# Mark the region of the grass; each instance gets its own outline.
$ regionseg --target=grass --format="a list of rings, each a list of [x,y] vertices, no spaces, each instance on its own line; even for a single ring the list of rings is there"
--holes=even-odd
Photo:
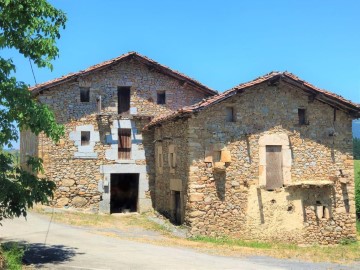
[[[53,220],[57,222],[78,226],[85,226],[95,228],[110,228],[122,230],[130,230],[136,227],[148,230],[157,231],[164,236],[160,239],[147,239],[137,238],[131,240],[144,242],[159,245],[193,248],[210,253],[231,256],[258,255],[265,255],[280,258],[284,258],[299,259],[318,262],[324,261],[342,263],[350,263],[354,261],[360,261],[360,241],[356,242],[343,239],[340,245],[328,246],[323,246],[317,245],[304,247],[293,244],[270,242],[247,241],[225,237],[216,237],[198,236],[188,239],[177,238],[172,235],[164,225],[160,225],[150,220],[148,215],[131,214],[118,216],[114,215],[91,214],[67,211],[53,214]],[[355,165],[356,181],[360,181],[359,177],[360,167],[360,160],[356,160]],[[35,212],[52,216],[52,214],[42,208],[35,208]],[[360,240],[360,221],[357,221],[358,240]],[[121,237],[115,234],[107,233],[105,235],[113,237]]]
[[[360,160],[355,160],[354,162],[355,172],[356,177],[359,173],[360,171]]]
[[[217,245],[223,245],[234,246],[247,247],[259,249],[268,249],[272,247],[272,244],[270,243],[254,241],[246,241],[238,239],[234,239],[227,237],[216,237],[200,236],[196,236],[191,238],[189,238],[193,241],[204,242],[211,243]]]
[[[135,227],[159,232],[162,237],[154,238],[148,238],[140,236],[135,238],[131,238],[132,241],[136,241],[164,246],[186,247],[213,254],[229,256],[249,256],[254,255],[269,256],[279,258],[288,258],[319,262],[326,262],[349,263],[360,260],[360,242],[351,242],[344,240],[342,245],[332,246],[310,246],[304,247],[291,244],[272,242],[247,241],[225,237],[211,237],[199,236],[188,239],[179,238],[172,235],[165,227],[154,222],[148,219],[152,214],[107,215],[97,214],[91,214],[68,211],[64,212],[55,212],[53,216],[53,221],[79,226],[84,226],[92,228],[107,228],[126,231],[127,230],[131,231]],[[124,239],[129,239],[125,236],[120,236],[111,232],[96,232],[104,235]],[[36,212],[43,214],[51,217],[51,212],[45,211],[41,208],[36,208]]]
[[[130,229],[136,227],[159,232],[166,233],[167,231],[164,226],[158,224],[149,220],[146,214],[123,214],[120,216],[115,215],[97,214],[85,213],[72,211],[68,211],[56,212],[53,214],[41,206],[37,206],[32,211],[49,216],[52,216],[52,220],[56,222],[69,224],[75,226],[82,226],[94,228],[113,228],[125,230]]]
[[[18,245],[20,244],[14,243],[3,243],[0,248],[0,252],[2,253],[2,257],[3,257],[6,269],[11,270],[21,270],[22,268],[22,260],[25,251],[23,246]]]

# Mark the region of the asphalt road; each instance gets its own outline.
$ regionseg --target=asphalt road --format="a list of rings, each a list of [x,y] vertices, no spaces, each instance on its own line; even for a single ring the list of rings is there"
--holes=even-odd
[[[114,238],[98,234],[91,229],[74,227],[67,225],[52,223],[45,217],[35,214],[30,214],[26,220],[22,218],[4,221],[0,231],[0,242],[14,241],[26,243],[28,247],[26,254],[26,261],[33,265],[38,269],[70,269],[99,270],[132,269],[172,269],[204,269],[208,270],[217,269],[261,269],[265,270],[282,269],[355,269],[359,268],[326,263],[313,263],[288,260],[283,260],[266,257],[228,257],[205,254],[188,248],[160,246]]]

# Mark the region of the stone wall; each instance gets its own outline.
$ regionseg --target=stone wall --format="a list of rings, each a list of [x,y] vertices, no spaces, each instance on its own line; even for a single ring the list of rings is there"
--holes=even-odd
[[[155,209],[172,220],[174,220],[174,191],[180,191],[182,214],[182,220],[183,222],[185,211],[185,204],[187,200],[186,189],[187,191],[188,167],[189,167],[187,153],[188,155],[188,147],[186,138],[188,129],[187,122],[183,121],[165,123],[161,128],[159,127],[155,129],[155,166],[156,175],[155,186]],[[171,157],[170,153],[172,153],[175,160],[175,166],[171,166]],[[162,166],[162,168],[159,168],[159,158],[161,158]],[[159,149],[161,149],[161,153],[159,153]]]
[[[193,234],[217,236],[226,235],[247,239],[266,240],[276,240],[301,243],[320,243],[325,244],[338,243],[341,238],[356,238],[355,225],[354,185],[351,128],[351,118],[345,113],[329,106],[316,100],[310,101],[302,90],[281,83],[277,86],[259,85],[218,104],[211,106],[188,120],[189,178],[187,187],[188,199],[186,206],[185,222],[190,226]],[[278,137],[285,138],[282,155],[286,157],[283,163],[284,187],[271,191],[265,189],[260,179],[267,167],[262,164],[264,152],[259,141],[266,141],[265,137]],[[299,125],[298,108],[306,108],[308,124]],[[226,107],[233,107],[235,114],[235,122],[226,122]],[[227,162],[215,162],[215,155],[220,154]]]
[[[42,91],[38,97],[39,101],[50,106],[54,110],[57,121],[65,126],[65,137],[55,144],[43,135],[39,135],[38,151],[40,156],[44,161],[45,175],[41,176],[54,180],[57,186],[53,203],[59,207],[68,207],[83,208],[96,211],[109,212],[110,191],[107,187],[111,173],[140,173],[139,194],[139,211],[145,211],[153,206],[151,199],[155,194],[154,189],[155,185],[153,132],[142,133],[143,126],[150,121],[150,117],[166,112],[172,111],[187,105],[190,105],[203,99],[206,95],[186,84],[149,68],[135,60],[130,60],[116,65],[81,77],[76,81],[65,82],[50,89]],[[130,126],[132,131],[132,160],[118,160],[116,156],[117,146],[117,138],[116,129],[125,123]],[[118,86],[130,86],[130,115],[121,116],[117,115],[117,90]],[[90,102],[80,102],[80,87],[90,87]],[[80,140],[81,131],[91,131],[90,145],[82,146]],[[156,104],[157,91],[166,91],[166,105],[161,105]],[[96,100],[100,94],[102,98],[102,114],[98,116]],[[28,142],[28,134],[22,133],[21,138],[22,142]]]

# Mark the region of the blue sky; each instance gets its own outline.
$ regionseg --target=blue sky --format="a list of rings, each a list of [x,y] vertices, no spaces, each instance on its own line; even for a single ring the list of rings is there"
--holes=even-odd
[[[209,0],[155,1],[136,1],[54,0],[49,2],[66,12],[68,17],[68,22],[59,42],[60,56],[54,63],[54,71],[34,69],[38,83],[80,70],[130,51],[136,51],[185,74],[220,92],[274,70],[279,71],[289,71],[318,87],[334,92],[360,104],[360,1],[310,1],[306,0],[298,1],[279,0],[267,1],[215,1]],[[29,84],[34,84],[28,60],[23,59],[12,51],[4,51],[2,55],[13,58],[17,66],[17,78]]]

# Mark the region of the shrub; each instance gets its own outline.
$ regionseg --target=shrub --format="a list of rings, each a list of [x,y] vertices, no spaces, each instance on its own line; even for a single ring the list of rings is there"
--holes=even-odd
[[[15,270],[21,270],[22,268],[22,260],[25,252],[24,247],[16,243],[5,243],[1,245],[1,249],[0,252],[2,252],[3,258],[5,262],[5,268],[4,269]],[[0,268],[1,269],[2,269],[4,268]]]
[[[356,213],[357,217],[360,221],[360,160],[356,160],[358,161],[355,161],[355,195]]]

